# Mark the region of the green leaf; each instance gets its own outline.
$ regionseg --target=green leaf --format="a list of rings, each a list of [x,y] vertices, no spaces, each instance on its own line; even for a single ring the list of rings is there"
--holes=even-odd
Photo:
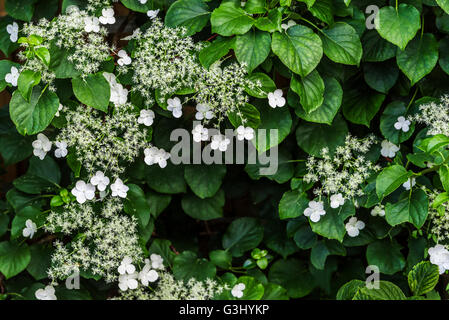
[[[361,287],[357,292],[353,298],[353,300],[405,300],[406,298],[403,292],[399,287],[394,284],[390,282],[381,280],[379,283],[379,288],[374,288],[370,289],[366,287]]]
[[[261,122],[260,118],[260,114],[257,108],[247,102],[245,105],[232,112],[228,113],[228,118],[232,125],[236,128],[243,124],[242,119],[246,119],[245,126],[250,127],[255,129],[258,128]],[[240,111],[241,115],[238,114]]]
[[[138,0],[120,0],[123,4],[124,6],[133,11],[144,13],[145,13],[149,10],[153,9],[154,1],[148,1],[144,4],[143,4]]]
[[[305,224],[299,228],[295,233],[293,237],[293,239],[296,244],[299,248],[304,250],[311,249],[316,244],[317,240],[317,235],[313,232],[309,224]]]
[[[250,73],[265,60],[268,56],[271,50],[271,37],[269,33],[262,31],[253,29],[242,35],[236,35],[235,49],[234,49],[237,60],[241,63],[245,63],[247,71]]]
[[[154,190],[160,193],[174,194],[178,193],[182,193],[186,192],[186,184],[184,178],[184,167],[179,165],[174,165],[170,162],[168,162],[167,167],[163,169],[156,165],[150,166],[145,167],[145,176],[147,184]]]
[[[357,278],[346,283],[342,286],[340,288],[337,293],[336,298],[338,300],[352,300],[354,296],[357,292],[360,289],[365,287],[366,285],[365,281],[358,280]]]
[[[393,226],[398,225],[404,222],[409,222],[413,224],[416,228],[421,228],[425,222],[428,214],[428,209],[429,203],[428,198],[425,192],[420,189],[416,189],[411,193],[408,191],[404,192],[401,197],[400,200],[394,203],[387,203],[385,210],[385,216],[386,220],[389,224]]]
[[[48,278],[47,272],[51,265],[51,256],[54,250],[50,247],[45,247],[41,245],[35,244],[31,246],[30,245],[31,260],[27,267],[27,271],[32,275],[35,280],[42,280]]]
[[[299,97],[290,90],[287,96],[289,105],[295,108],[296,115],[305,120],[309,122],[322,123],[330,125],[332,124],[333,120],[339,109],[342,103],[343,91],[339,83],[335,78],[324,77],[324,100],[322,104],[315,110],[307,114],[299,104]]]
[[[431,263],[427,261],[422,261],[413,267],[413,269],[409,272],[408,276],[408,280],[409,286],[414,295],[417,296],[423,295],[433,290],[437,284],[439,279],[439,270],[438,266]]]
[[[194,195],[190,194],[186,195],[182,198],[181,204],[184,212],[190,216],[195,219],[202,220],[210,220],[220,218],[223,216],[223,208],[225,201],[225,195],[223,190],[219,190],[214,196],[210,198],[204,199],[199,198]]]
[[[33,138],[29,137],[24,137],[21,135],[14,129],[14,132],[9,133],[0,135],[0,152],[3,158],[4,162],[6,166],[16,163],[25,159],[31,155],[33,151],[32,144]]]
[[[74,93],[77,98],[81,102],[86,105],[104,112],[107,112],[110,98],[110,87],[108,82],[105,77],[101,74],[96,74],[94,75],[88,75],[84,81],[81,77],[72,79],[72,84]]]
[[[189,251],[185,251],[174,257],[173,274],[177,280],[182,280],[187,281],[194,277],[197,281],[202,281],[208,279],[213,279],[216,273],[216,269],[214,265],[205,259],[203,258],[198,258],[194,252]]]
[[[368,127],[370,126],[370,123],[379,110],[385,98],[385,95],[374,92],[366,87],[352,87],[354,88],[349,88],[344,91],[342,106],[343,106],[343,113],[346,119],[354,123],[358,124],[362,124]]]
[[[253,73],[247,77],[248,80],[253,82],[254,83],[259,82],[261,85],[261,87],[255,88],[253,89],[245,86],[245,91],[251,96],[258,98],[267,98],[268,94],[268,93],[273,92],[277,89],[276,85],[274,82],[269,76],[264,73]]]
[[[21,20],[28,22],[30,21],[34,13],[34,5],[36,1],[37,0],[6,0],[5,7],[5,8],[9,15],[16,19]]]
[[[139,226],[143,228],[147,226],[149,222],[150,218],[150,208],[145,198],[145,195],[142,189],[138,186],[134,184],[128,184],[129,189],[125,203],[124,208],[125,212],[129,214],[134,215],[138,220]]]
[[[241,257],[245,252],[254,248],[258,246],[263,239],[263,235],[264,229],[256,218],[245,217],[236,219],[230,224],[225,233],[223,237],[222,242],[223,247],[231,252],[233,256],[237,257]]]
[[[8,279],[16,275],[25,270],[31,260],[31,256],[29,248],[26,243],[21,245],[14,242],[2,241],[4,242],[0,242],[0,272]]]
[[[218,8],[213,11],[211,17],[212,33],[217,33],[224,36],[229,36],[233,35],[244,34],[249,31],[254,23],[254,19],[250,16],[241,8],[236,6],[231,2],[226,2],[221,4]]]
[[[172,197],[169,195],[160,194],[150,191],[146,193],[146,200],[150,209],[150,212],[152,216],[156,218],[167,208],[171,201]]]
[[[404,51],[398,51],[396,59],[398,67],[400,68],[411,82],[411,85],[413,85],[432,71],[438,61],[438,43],[433,34],[426,33],[421,37],[417,37],[408,44]]]
[[[322,58],[323,49],[321,39],[311,29],[301,25],[296,25],[291,27],[285,32],[274,32],[272,38],[272,50],[287,67],[292,71],[304,77],[314,70]]]
[[[26,193],[33,194],[39,194],[45,191],[50,191],[55,188],[55,185],[47,180],[31,174],[25,174],[16,179],[13,183],[16,188],[21,191]]]
[[[284,193],[279,203],[279,215],[280,219],[295,218],[303,214],[304,211],[308,206],[309,201],[306,194],[297,190],[292,190]]]
[[[440,56],[439,63],[440,67],[447,73],[445,74],[449,74],[449,56],[446,54],[445,53],[449,51],[449,38],[446,37],[446,38],[441,39],[439,45]]]
[[[243,297],[240,299],[249,300],[259,300],[263,297],[264,293],[264,285],[263,285],[258,281],[255,278],[247,276],[241,276],[243,277],[239,277],[237,283],[242,283],[245,285],[245,289],[243,291]]]
[[[449,167],[447,164],[443,164],[439,169],[438,172],[441,182],[445,191],[448,192],[449,190]]]
[[[54,71],[55,75],[57,79],[66,79],[78,77],[81,73],[81,71],[77,70],[75,64],[69,60],[70,52],[64,49],[57,46],[53,40],[50,45],[51,58],[49,68],[50,70]]]
[[[36,56],[47,66],[49,66],[50,65],[50,61],[51,59],[49,50],[45,47],[42,47],[35,49]]]
[[[376,192],[379,198],[381,199],[385,197],[394,191],[400,186],[408,180],[412,175],[412,173],[407,171],[403,166],[397,164],[384,168],[379,174],[376,180]]]
[[[323,80],[317,70],[315,70],[305,77],[298,79],[297,76],[293,76],[290,85],[292,90],[299,95],[300,99],[300,103],[303,108],[307,114],[315,110],[323,104],[324,98],[325,85]]]
[[[209,252],[210,261],[216,265],[217,266],[223,269],[228,269],[231,267],[232,259],[232,255],[228,251],[222,250],[214,250]]]
[[[315,288],[315,284],[308,269],[303,261],[293,258],[285,260],[283,259],[275,262],[271,267],[268,275],[270,282],[278,284],[285,288],[289,297],[294,298],[300,298],[308,295]]]
[[[46,89],[42,94],[42,89],[39,85],[33,88],[29,103],[24,99],[20,92],[15,91],[10,102],[10,115],[12,120],[21,134],[33,135],[42,131],[50,124],[59,107],[59,100],[56,94]]]
[[[318,0],[320,1],[315,1],[313,5],[309,8],[309,10],[312,14],[314,16],[323,22],[331,26],[334,22],[333,13],[333,4],[331,0]]]
[[[223,179],[226,173],[226,165],[190,165],[186,167],[184,173],[184,177],[187,183],[192,190],[196,195],[202,199],[209,198],[215,195],[220,188]]]
[[[435,0],[439,7],[441,7],[448,15],[449,13],[449,1],[447,0]]]
[[[392,58],[396,56],[397,47],[391,43],[387,41],[380,37],[376,30],[367,30],[362,37],[363,57],[363,61],[374,62],[380,62],[385,61]]]
[[[305,123],[300,123],[296,131],[296,139],[299,146],[307,153],[314,156],[321,157],[321,150],[327,146],[332,154],[334,150],[338,145],[343,145],[348,131],[347,124],[341,116],[336,116],[331,126],[323,124]]]
[[[263,17],[259,17],[255,22],[255,26],[260,30],[265,31],[272,33],[272,32],[277,31],[281,32],[282,13],[277,9],[279,8],[274,8],[269,11],[267,16]]]
[[[375,21],[376,28],[381,37],[398,46],[402,50],[404,50],[409,41],[413,39],[416,33],[421,28],[420,13],[414,6],[403,3],[399,5],[398,10],[391,6],[382,7],[377,14]]]
[[[40,72],[34,72],[30,70],[24,70],[24,71],[20,73],[20,75],[18,79],[18,89],[22,95],[25,100],[29,101],[31,97],[32,91],[33,88],[40,83],[41,77],[41,76]]]
[[[245,11],[252,14],[262,14],[266,12],[266,8],[265,10],[266,4],[266,0],[249,0],[247,1],[246,2],[244,8]]]
[[[323,44],[323,50],[328,58],[335,62],[350,65],[359,65],[362,55],[362,46],[358,34],[352,26],[342,22],[337,22],[329,28],[322,31],[321,39]]]
[[[385,240],[379,240],[368,245],[366,253],[366,257],[369,265],[375,265],[379,267],[380,272],[388,275],[392,275],[397,272],[401,271],[405,266],[405,259],[400,251],[401,247],[395,240],[383,239]]]
[[[399,74],[399,70],[394,62],[390,61],[385,62],[375,63],[367,63],[363,65],[363,70],[365,82],[373,89],[382,93],[387,93],[394,86],[397,81]]]
[[[235,42],[235,38],[227,38],[219,37],[214,41],[200,51],[199,55],[199,59],[201,63],[205,68],[209,68],[212,64],[220,59],[228,53],[233,46]]]
[[[209,8],[206,3],[202,0],[178,0],[171,5],[166,14],[165,18],[165,22],[166,26],[174,28],[175,27],[185,27],[187,30],[186,36],[190,36],[200,31],[205,27],[209,20],[210,16]]]

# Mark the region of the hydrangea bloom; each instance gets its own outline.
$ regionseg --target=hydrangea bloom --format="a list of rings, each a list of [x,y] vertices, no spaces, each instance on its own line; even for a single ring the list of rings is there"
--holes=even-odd
[[[242,298],[243,296],[243,291],[244,291],[246,287],[245,284],[241,283],[238,283],[233,287],[231,291],[231,295],[237,298]]]
[[[394,124],[394,128],[397,130],[401,130],[404,132],[408,132],[411,122],[410,120],[406,120],[404,116],[400,116],[397,118],[397,122]]]
[[[110,183],[110,179],[106,176],[104,174],[102,171],[97,171],[95,175],[90,179],[90,183],[98,188],[99,191],[104,191],[109,184]]]
[[[151,19],[155,19],[157,16],[160,10],[158,9],[156,10],[148,10],[147,12],[147,16]]]
[[[176,97],[172,99],[167,99],[167,110],[171,111],[174,117],[176,118],[180,118],[182,115],[182,105],[180,99],[177,97]]]
[[[370,214],[373,216],[381,216],[381,217],[385,216],[385,211],[382,205],[377,205],[379,206],[375,206],[371,211]]]
[[[268,94],[268,98],[270,107],[274,108],[278,107],[282,107],[285,105],[286,101],[287,100],[283,97],[283,93],[281,89],[278,89],[273,92],[271,92]]]
[[[196,111],[195,117],[197,120],[201,120],[205,119],[209,120],[215,117],[214,113],[211,110],[210,106],[206,104],[197,104],[196,108],[197,112]]]
[[[29,237],[31,240],[33,237],[34,233],[38,232],[37,231],[37,226],[32,220],[28,219],[27,219],[25,223],[25,227],[22,232],[22,235],[25,237]]]
[[[341,193],[337,193],[339,194],[332,195],[330,198],[330,206],[333,208],[337,208],[344,205],[345,200],[342,195]]]
[[[147,148],[143,151],[145,156],[144,160],[147,165],[152,165],[157,163],[161,168],[165,168],[167,165],[167,161],[170,157],[170,154],[164,150],[156,147],[150,147],[152,148]]]
[[[365,224],[364,222],[359,220],[355,217],[351,217],[347,223],[346,222],[345,228],[347,232],[350,237],[355,237],[359,235],[360,231],[361,230],[365,228]]]
[[[135,273],[131,274],[123,274],[119,276],[119,283],[118,285],[121,291],[126,291],[129,289],[133,290],[137,289],[138,285],[138,280],[137,282],[138,274],[139,273]]]
[[[382,156],[391,158],[395,157],[396,153],[397,152],[398,152],[400,148],[387,140],[383,140],[381,144],[381,154]]]
[[[326,212],[324,209],[323,203],[319,201],[310,201],[309,203],[309,207],[305,209],[304,214],[306,217],[310,217],[311,222],[317,222],[320,220],[321,216],[326,214]]]
[[[128,274],[133,274],[136,270],[135,266],[132,263],[132,258],[128,257],[130,256],[125,256],[122,261],[120,265],[117,270],[121,275]]]
[[[192,129],[193,140],[196,142],[207,141],[209,138],[208,129],[203,127],[201,124],[197,124],[193,130]]]
[[[411,187],[415,186],[416,182],[415,178],[409,178],[407,181],[402,184],[402,185],[406,190],[410,190],[411,188]]]
[[[147,286],[150,284],[148,283],[155,282],[158,278],[159,276],[157,272],[156,271],[151,269],[150,261],[147,259],[146,258],[145,263],[146,263],[142,269],[139,273],[139,279],[142,283],[143,285]]]
[[[35,297],[39,300],[57,300],[57,298],[55,294],[55,290],[53,286],[49,285],[47,285],[44,289],[40,289],[36,290],[35,295]]]
[[[63,141],[56,141],[55,144],[57,148],[55,150],[55,157],[60,158],[66,157],[68,153],[67,147],[67,143]]]
[[[439,268],[439,273],[441,274],[445,272],[447,270],[449,270],[449,252],[443,245],[439,244],[438,244],[433,247],[428,249],[428,251],[430,258],[430,262],[433,264],[437,265]]]
[[[236,129],[237,139],[241,141],[245,139],[248,140],[252,140],[254,137],[254,129],[250,127],[245,127],[241,125]]]
[[[41,160],[42,160],[46,157],[47,152],[51,150],[52,143],[44,134],[40,133],[37,136],[37,140],[33,141],[32,145],[33,149],[33,154]]]
[[[87,183],[87,185],[84,181],[80,180],[76,182],[75,186],[76,187],[72,189],[71,193],[75,196],[78,203],[82,204],[86,202],[88,200],[92,200],[95,196],[95,187],[91,183]]]
[[[231,141],[225,136],[221,134],[217,134],[217,135],[212,136],[211,149],[214,150],[218,150],[223,152],[227,150],[228,146],[229,145]]]
[[[117,197],[126,198],[129,187],[125,185],[121,179],[119,178],[117,178],[115,182],[112,184],[111,185],[112,196],[115,197]]]
[[[7,31],[10,36],[10,41],[13,42],[17,42],[18,38],[19,28],[18,24],[16,22],[12,22],[14,23],[7,25],[6,29]]]
[[[117,62],[120,66],[129,65],[132,63],[132,59],[129,56],[125,50],[120,50],[117,55],[118,55],[119,59],[118,58]]]
[[[138,119],[138,123],[140,124],[144,124],[146,126],[151,126],[153,123],[155,116],[155,115],[154,111],[144,109],[140,111],[140,115]]]
[[[100,22],[98,18],[94,17],[88,17],[84,18],[84,20],[85,25],[84,28],[85,32],[89,33],[92,32],[98,33],[100,30],[99,22]]]
[[[99,17],[99,22],[102,24],[113,24],[117,21],[116,20],[114,16],[114,9],[112,8],[106,8],[102,10],[102,15],[103,16]]]
[[[5,76],[5,81],[15,87],[17,87],[17,84],[19,76],[20,75],[18,70],[16,67],[12,66],[10,70],[10,73],[7,73]]]
[[[163,260],[162,256],[161,256],[157,254],[152,254],[150,255],[151,265],[153,269],[162,269],[164,268],[163,264]]]

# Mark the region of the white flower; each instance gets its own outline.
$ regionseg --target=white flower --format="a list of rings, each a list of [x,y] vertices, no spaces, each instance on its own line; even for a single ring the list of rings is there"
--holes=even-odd
[[[281,89],[278,89],[273,92],[271,92],[268,94],[269,104],[272,108],[281,107],[282,107],[285,105],[286,101],[284,97],[283,98],[283,93]]]
[[[144,153],[145,157],[144,160],[147,165],[152,165],[157,163],[161,168],[165,168],[167,165],[167,161],[170,157],[170,153],[169,153],[164,150],[153,146],[153,147],[144,149]]]
[[[193,130],[192,129],[193,140],[196,142],[206,141],[209,139],[208,130],[208,129],[203,127],[201,124],[197,124]]]
[[[217,135],[212,136],[211,147],[211,149],[215,150],[219,149],[218,150],[223,152],[227,150],[228,146],[230,143],[230,139],[226,138],[227,137],[221,134],[217,134]]]
[[[105,72],[103,75],[109,83],[111,91],[110,97],[110,101],[114,103],[116,105],[122,105],[126,103],[127,102],[128,90],[126,89],[120,84],[116,81],[116,77],[114,74]]]
[[[198,120],[208,119],[209,120],[213,118],[214,118],[214,114],[211,110],[209,105],[205,104],[197,104],[196,108],[197,112],[194,117]]]
[[[152,254],[150,255],[151,263],[152,268],[157,269],[163,269],[163,260],[162,256],[161,256],[157,254]]]
[[[246,1],[241,1],[240,3],[241,7],[245,7],[246,3]]]
[[[58,110],[55,115],[57,117],[61,116],[60,115],[60,111],[63,109],[63,105],[61,104],[59,104]]]
[[[158,9],[156,10],[150,10],[147,12],[147,16],[151,19],[155,19],[157,16],[160,10]]]
[[[382,206],[376,206],[370,211],[372,212],[370,212],[372,216],[383,216],[381,217],[385,216],[385,211]]]
[[[168,99],[167,101],[168,107],[167,105],[167,110],[171,111],[174,117],[176,118],[180,118],[182,115],[182,105],[180,99],[177,97],[176,97],[172,99]]]
[[[136,270],[135,266],[132,264],[132,260],[129,256],[125,256],[122,261],[120,265],[117,270],[118,270],[119,274],[123,275],[127,273],[128,274],[133,274]]]
[[[309,205],[309,207],[305,209],[304,214],[305,216],[310,217],[311,222],[317,222],[320,220],[321,216],[326,214],[325,209],[324,211],[323,203],[319,201],[310,201],[308,205]]]
[[[16,22],[12,22],[14,23],[7,25],[6,29],[8,34],[10,34],[10,41],[13,42],[17,42],[18,38],[19,28],[18,24]]]
[[[239,283],[235,285],[231,291],[231,295],[237,298],[242,298],[243,296],[243,291],[246,287],[245,284],[241,283]]]
[[[296,23],[296,22],[292,20],[290,20],[286,23],[288,24],[281,24],[281,28],[285,30],[286,31],[291,27],[297,24]]]
[[[10,72],[11,73],[6,74],[5,77],[5,82],[9,83],[13,86],[16,87],[18,82],[19,74],[18,70],[16,67],[12,66]]]
[[[32,220],[28,219],[27,221],[26,219],[25,226],[27,226],[23,229],[22,234],[25,237],[29,237],[31,240],[33,236],[37,231],[37,226]]]
[[[333,195],[330,197],[330,202],[331,200],[330,206],[335,209],[336,208],[340,207],[340,206],[344,205],[345,200],[342,195],[343,194],[340,193]]]
[[[125,185],[121,179],[119,178],[117,178],[115,182],[112,185],[111,183],[111,188],[112,194],[110,194],[114,197],[117,197],[126,198],[129,187]]]
[[[355,237],[359,235],[360,230],[364,229],[365,227],[365,223],[362,221],[356,219],[358,218],[354,217],[351,217],[348,222],[347,224],[346,222],[345,228],[347,232],[350,237]]]
[[[437,265],[439,268],[439,273],[441,274],[445,272],[445,271],[449,269],[449,252],[443,245],[439,244],[435,245],[437,246],[428,249],[428,251],[430,258],[430,262],[433,264]]]
[[[104,191],[109,184],[110,183],[110,179],[106,176],[104,174],[102,171],[97,171],[95,175],[90,179],[90,183],[98,188],[99,191]]]
[[[55,294],[55,290],[53,286],[49,285],[44,288],[45,289],[40,289],[36,290],[35,295],[35,297],[39,300],[57,300],[57,298]]]
[[[120,57],[117,61],[117,62],[120,66],[129,65],[132,63],[132,60],[125,50],[120,50],[117,55]]]
[[[119,276],[119,285],[120,290],[125,291],[126,291],[129,289],[133,290],[137,288],[138,286],[138,280],[137,282],[138,274],[136,273],[132,273],[134,274],[123,274]]]
[[[37,140],[36,140],[32,142],[33,150],[33,154],[41,160],[42,160],[46,157],[47,152],[51,150],[52,143],[44,134],[40,133],[37,136]]]
[[[84,22],[85,26],[84,27],[85,32],[89,32],[87,33],[94,32],[100,32],[99,19],[95,17],[86,17],[85,19],[84,17]]]
[[[151,270],[151,266],[148,259],[145,260],[146,264],[145,265],[140,272],[138,276],[143,285],[148,286],[150,282],[154,282],[158,279],[159,275],[158,274],[155,270]]]
[[[146,4],[147,2],[147,0],[140,0],[138,1],[142,4]]]
[[[409,179],[401,185],[407,190],[410,190],[411,188],[411,187],[415,186],[416,183],[415,178],[411,178]]]
[[[99,22],[102,24],[113,24],[117,21],[116,20],[114,16],[114,9],[112,8],[106,8],[102,10],[102,15],[99,19]]]
[[[397,121],[394,125],[394,128],[397,130],[402,130],[403,132],[407,132],[409,131],[409,127],[411,123],[410,120],[406,120],[405,117],[401,116],[400,115],[397,119]]]
[[[395,157],[396,152],[398,152],[400,148],[394,144],[386,140],[383,140],[381,144],[381,154],[383,157],[387,157],[391,158]]]
[[[82,204],[86,202],[86,200],[92,200],[95,196],[95,188],[91,183],[87,183],[87,185],[84,181],[80,180],[76,182],[75,186],[76,187],[72,189],[71,193],[75,196],[78,203]]]
[[[146,126],[151,126],[153,123],[155,116],[155,115],[154,111],[144,109],[140,111],[140,115],[138,119],[138,123],[140,124],[144,124]]]
[[[67,143],[63,141],[59,142],[60,141],[56,141],[55,144],[57,148],[56,150],[55,148],[55,157],[59,158],[63,158],[63,157],[67,156],[68,152],[67,147]]]
[[[250,127],[245,127],[241,125],[236,129],[237,139],[241,141],[242,140],[246,139],[247,140],[252,140],[254,137],[254,129]]]

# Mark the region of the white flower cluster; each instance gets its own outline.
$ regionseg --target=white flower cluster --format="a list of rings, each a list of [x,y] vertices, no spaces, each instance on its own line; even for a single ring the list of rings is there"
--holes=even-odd
[[[430,223],[430,232],[436,240],[438,242],[443,242],[449,240],[449,202],[442,203],[438,208],[433,208],[433,203],[438,195],[437,191],[432,193],[428,193],[429,203],[429,211],[428,215]]]
[[[449,136],[449,95],[443,95],[438,103],[432,102],[425,104],[419,106],[420,112],[409,118],[409,120],[424,124],[428,128],[427,135],[434,135],[441,134]]]
[[[379,166],[375,165],[364,156],[375,142],[374,135],[364,139],[358,139],[349,135],[345,139],[345,145],[337,147],[334,154],[330,155],[328,149],[323,149],[321,153],[322,159],[318,159],[314,157],[309,157],[306,164],[307,168],[307,172],[303,180],[308,183],[313,182],[320,182],[321,186],[315,189],[314,193],[319,196],[324,194],[330,196],[340,194],[344,200],[364,195],[363,188],[367,179],[375,172],[380,170]]]
[[[91,176],[97,171],[108,172],[110,177],[117,178],[124,170],[124,163],[132,162],[148,144],[146,141],[147,134],[147,130],[139,125],[138,116],[133,110],[133,106],[128,103],[115,108],[115,112],[111,115],[106,115],[100,120],[102,115],[99,111],[82,105],[74,110],[70,110],[65,107],[66,112],[67,126],[63,128],[57,137],[59,141],[65,141],[69,147],[76,147],[73,148],[78,160],[82,163]]]
[[[40,133],[37,135],[37,139],[32,142],[33,154],[41,160],[43,160],[48,152],[50,151],[53,144],[44,134]],[[64,141],[56,141],[55,144],[56,147],[55,152],[55,157],[60,158],[67,156],[68,152],[67,147],[67,143]]]
[[[433,247],[428,249],[428,251],[430,258],[430,262],[435,265],[439,266],[439,273],[441,274],[445,272],[447,270],[449,270],[449,252],[446,248],[446,247],[440,244],[437,244],[437,245]]]
[[[114,74],[105,72],[103,75],[106,79],[108,82],[110,86],[110,102],[114,103],[115,106],[119,106],[123,105],[127,103],[128,94],[128,90],[121,85],[121,84],[117,82],[116,77]]]
[[[153,147],[144,149],[144,153],[145,157],[144,158],[144,162],[148,165],[158,164],[161,168],[165,168],[167,165],[167,161],[170,157],[170,153],[169,153],[164,150],[153,146]]]
[[[66,235],[73,235],[82,234],[82,237],[78,237],[66,246],[59,242],[55,242],[55,252],[52,257],[52,265],[48,272],[50,279],[65,279],[75,271],[82,270],[91,272],[95,275],[105,277],[106,281],[117,281],[118,277],[116,271],[125,256],[135,261],[141,263],[142,251],[140,247],[137,229],[137,221],[135,217],[122,214],[123,204],[119,198],[107,197],[101,203],[87,202],[83,204],[71,203],[61,208],[54,209],[46,219],[45,230],[52,233],[61,232]]]
[[[132,264],[133,260],[129,256],[125,256],[117,270],[120,275],[118,279],[119,283],[119,287],[121,291],[133,290],[137,289],[139,285],[138,280],[145,286],[149,286],[149,283],[153,283],[159,278],[159,274],[157,270],[164,270],[163,262],[163,258],[159,255],[155,254],[151,254],[150,259],[145,259],[145,264],[139,273],[136,271],[136,267]]]
[[[75,68],[80,71],[81,76],[83,77],[96,72],[100,70],[100,64],[108,58],[111,50],[105,40],[107,34],[107,30],[99,25],[99,19],[90,15],[85,11],[80,10],[75,6],[70,6],[65,14],[60,15],[56,18],[50,21],[46,19],[42,19],[36,24],[24,24],[23,31],[26,36],[35,35],[42,37],[44,41],[40,46],[49,49],[54,45],[69,53],[68,60],[72,62]],[[23,60],[28,62],[24,66],[24,70],[40,71],[42,75],[42,81],[46,83],[52,83],[56,75],[37,57],[29,59],[21,52],[18,56]],[[26,47],[27,43],[22,45]]]
[[[12,66],[10,70],[10,72],[5,75],[5,82],[10,84],[14,87],[17,87],[18,83],[18,79],[20,75],[19,71],[16,67]]]

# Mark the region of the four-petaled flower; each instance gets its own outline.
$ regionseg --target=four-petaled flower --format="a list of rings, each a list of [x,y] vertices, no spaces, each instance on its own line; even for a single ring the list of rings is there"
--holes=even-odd
[[[409,130],[410,124],[411,124],[410,120],[406,120],[404,116],[399,116],[396,123],[394,123],[394,128],[397,130],[401,130],[404,132],[408,132]]]
[[[91,183],[87,183],[87,185],[84,181],[80,180],[76,182],[75,186],[76,187],[72,189],[71,193],[75,196],[78,203],[82,204],[86,202],[86,200],[92,200],[95,196],[95,187]]]
[[[106,176],[104,174],[102,171],[97,171],[95,175],[90,179],[90,183],[98,188],[99,191],[104,191],[109,184],[110,183],[110,179]]]
[[[63,157],[67,156],[68,152],[67,147],[67,143],[64,141],[56,141],[55,144],[57,148],[56,150],[55,148],[55,157],[59,158],[63,158]]]
[[[281,28],[285,30],[283,31],[286,31],[291,27],[297,24],[296,23],[294,20],[289,20],[286,25],[285,23],[281,24]]]
[[[143,285],[148,286],[150,282],[154,282],[158,279],[159,275],[158,275],[157,271],[151,269],[150,261],[147,259],[145,260],[146,264],[145,265],[139,273],[138,279],[141,281]]]
[[[125,50],[120,50],[117,55],[120,57],[117,61],[117,62],[120,66],[129,65],[132,63],[132,60]]]
[[[246,287],[244,283],[238,283],[232,288],[231,293],[232,296],[238,298],[242,298],[243,296],[243,289],[244,291]]]
[[[140,124],[144,124],[146,126],[151,126],[153,123],[155,116],[155,115],[154,111],[145,109],[144,109],[140,111],[140,115],[138,119],[138,123]]]
[[[332,195],[330,198],[330,206],[333,208],[337,208],[343,205],[344,205],[345,200],[342,195],[341,193],[337,193],[339,194]]]
[[[96,17],[87,17],[85,18],[84,19],[84,30],[89,33],[92,32],[99,32],[100,30],[99,19]]]
[[[122,261],[120,265],[117,270],[118,270],[119,274],[123,275],[124,274],[133,274],[136,270],[135,266],[132,263],[132,258],[128,257],[130,256],[125,256]]]
[[[222,152],[226,151],[231,141],[230,140],[230,139],[225,136],[221,134],[217,134],[217,135],[212,136],[211,147],[212,150],[217,150],[217,149]]]
[[[22,232],[22,235],[25,237],[29,237],[31,240],[33,236],[37,231],[37,225],[32,221],[33,220],[27,219],[25,223],[25,227]]]
[[[376,206],[371,210],[370,214],[373,216],[385,216],[385,209],[384,211],[383,206],[378,206],[380,205]]]
[[[319,201],[310,201],[308,205],[310,206],[304,210],[304,214],[305,216],[310,217],[311,222],[317,222],[320,220],[321,216],[326,214],[326,211],[324,210],[323,203]]]
[[[163,269],[163,260],[162,256],[161,256],[157,254],[152,254],[150,255],[151,265],[153,269]]]
[[[167,100],[167,110],[171,111],[174,117],[176,118],[180,118],[182,115],[182,105],[180,99],[177,97],[175,97],[175,98]]]
[[[114,197],[117,197],[126,198],[129,187],[125,185],[121,179],[119,178],[117,178],[115,182],[112,185],[111,183],[111,188],[112,194],[110,194]]]
[[[196,106],[197,114],[196,112],[195,117],[197,120],[201,120],[205,119],[209,120],[215,117],[214,113],[211,110],[209,105],[205,104],[199,104]]]
[[[19,28],[18,24],[16,22],[12,22],[14,23],[7,25],[6,29],[8,34],[10,35],[10,41],[13,42],[17,42],[18,38]]]
[[[286,101],[284,97],[283,96],[283,92],[281,89],[277,89],[273,92],[270,92],[268,95],[269,103],[270,107],[274,108],[278,107],[282,107],[285,105]]]
[[[9,83],[10,84],[15,87],[17,86],[17,84],[19,76],[19,72],[17,68],[13,66],[12,66],[10,70],[10,73],[7,73],[5,76],[5,82]]]
[[[428,251],[430,258],[430,262],[435,265],[439,266],[439,273],[441,274],[445,272],[445,271],[449,269],[449,252],[443,245],[439,244],[435,245],[437,246],[428,249]]]
[[[55,294],[55,290],[53,286],[49,285],[48,285],[43,289],[39,289],[35,291],[35,297],[39,300],[57,300],[57,298]]]
[[[41,160],[42,160],[46,157],[47,152],[51,150],[52,143],[44,134],[40,133],[37,136],[37,140],[33,141],[32,144],[33,150],[33,154]]]
[[[351,217],[348,222],[347,224],[346,222],[345,228],[347,232],[350,237],[355,237],[359,235],[360,231],[361,230],[365,228],[365,223],[362,221],[356,219],[358,218],[354,217]]]
[[[250,127],[245,127],[241,125],[236,129],[237,139],[241,141],[245,139],[248,140],[252,140],[254,137],[254,129]]]
[[[121,291],[126,291],[129,289],[133,290],[137,288],[138,287],[138,283],[137,279],[138,277],[138,273],[135,273],[131,274],[123,274],[119,276],[119,283],[118,285]]]
[[[122,105],[126,103],[127,102],[128,90],[116,81],[116,77],[114,74],[110,73],[103,73],[103,76],[106,78],[110,85],[111,92],[110,97],[110,101],[114,103],[116,105]]]
[[[116,22],[116,18],[114,16],[114,9],[112,8],[106,8],[102,10],[102,16],[98,18],[100,23],[105,25],[108,24],[113,24]]]
[[[208,129],[203,127],[201,124],[197,124],[193,130],[192,129],[193,140],[196,142],[206,141],[209,139],[208,130]]]
[[[151,10],[147,11],[147,16],[151,19],[155,19],[157,16],[160,10],[158,9],[156,10]]]
[[[144,157],[144,162],[148,165],[152,165],[157,163],[161,168],[165,168],[167,165],[167,161],[170,157],[170,153],[169,153],[164,150],[153,146],[154,147],[148,148],[147,147],[144,151],[145,159]]]
[[[398,152],[400,148],[394,144],[386,140],[383,140],[381,144],[381,154],[383,157],[387,157],[392,158],[395,156],[396,152]]]

